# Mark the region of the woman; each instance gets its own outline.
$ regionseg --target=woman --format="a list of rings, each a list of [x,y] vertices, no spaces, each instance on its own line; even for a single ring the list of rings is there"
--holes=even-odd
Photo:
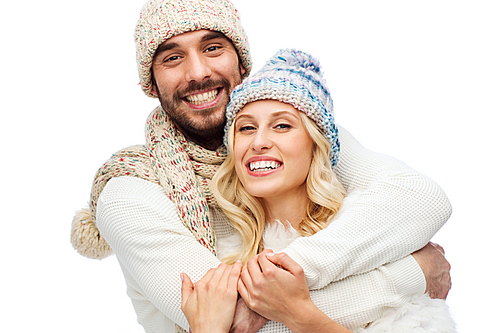
[[[346,193],[336,178],[332,168],[336,166],[339,150],[339,141],[332,111],[333,107],[329,92],[324,83],[317,60],[302,52],[284,49],[270,59],[256,75],[246,80],[233,91],[228,109],[225,142],[230,154],[213,179],[213,192],[219,204],[237,232],[234,236],[219,239],[219,254],[224,251],[224,261],[229,264],[238,263],[233,267],[222,264],[217,270],[209,272],[194,289],[188,277],[183,274],[183,310],[192,327],[210,316],[206,309],[192,305],[210,301],[211,305],[218,304],[227,309],[226,326],[211,329],[227,332],[234,314],[235,296],[234,275],[229,279],[228,271],[239,271],[238,259],[247,265],[242,269],[238,286],[238,292],[251,309],[271,320],[280,322],[295,332],[309,332],[320,331],[349,332],[325,315],[312,303],[301,267],[284,254],[273,255],[267,248],[278,252],[298,237],[311,235],[326,227],[338,212]],[[220,297],[220,288],[232,295],[230,301]]]
[[[295,331],[310,331],[314,330],[346,332],[349,331],[334,322],[315,307],[310,298],[307,284],[299,266],[283,255],[273,258],[268,250],[265,254],[271,257],[255,256],[268,247],[278,252],[296,237],[311,235],[326,227],[341,205],[345,192],[332,170],[338,158],[339,144],[332,112],[332,102],[319,77],[319,65],[315,59],[301,52],[284,50],[273,57],[259,73],[234,90],[227,112],[228,121],[226,133],[229,156],[220,168],[213,181],[214,193],[220,206],[238,232],[235,239],[218,239],[219,243],[228,245],[222,251],[228,254],[224,259],[225,263],[232,264],[240,260],[245,264],[238,289],[246,303],[266,318],[280,322]],[[252,273],[260,271],[262,266],[275,273],[278,285],[287,286],[291,292],[281,288],[274,295],[278,301],[285,295],[282,309],[278,311],[272,303],[262,304],[251,299]],[[229,286],[234,284],[227,279],[230,266],[224,265],[209,273],[198,283]],[[192,316],[188,305],[194,302],[184,293],[183,310],[188,318],[200,318],[200,314]],[[209,294],[204,286],[193,298],[203,299],[203,293],[213,301],[218,293]],[[183,275],[184,286],[190,285],[190,279]],[[276,270],[273,261],[285,269]],[[312,119],[321,120],[320,128]],[[243,245],[232,249],[233,243]],[[225,304],[235,304],[235,302],[221,301]]]

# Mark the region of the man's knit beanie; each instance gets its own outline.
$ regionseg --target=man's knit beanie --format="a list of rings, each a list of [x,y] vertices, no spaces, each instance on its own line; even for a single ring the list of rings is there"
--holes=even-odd
[[[333,106],[330,92],[327,86],[318,60],[305,52],[287,49],[279,51],[265,63],[262,69],[252,76],[246,79],[234,89],[231,95],[231,99],[226,111],[227,121],[225,131],[224,142],[227,146],[227,140],[229,129],[236,115],[246,104],[260,100],[275,100],[289,104],[305,114],[316,123],[331,145],[331,162],[333,167],[337,164],[340,146],[338,136],[338,131],[334,121]]]
[[[155,97],[152,93],[151,67],[153,58],[158,46],[170,38],[183,33],[205,29],[223,33],[233,44],[238,53],[241,64],[246,70],[245,76],[250,73],[252,63],[249,50],[248,40],[241,24],[239,13],[232,3],[227,0],[150,0],[143,7],[135,31],[136,55],[141,86],[146,95]]]

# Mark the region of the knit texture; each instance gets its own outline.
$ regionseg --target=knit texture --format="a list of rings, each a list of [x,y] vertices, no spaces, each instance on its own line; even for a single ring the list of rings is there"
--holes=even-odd
[[[95,225],[97,202],[100,195],[109,180],[114,177],[125,176],[131,176],[141,178],[162,186],[171,201],[175,203],[178,210],[178,214],[186,227],[191,231],[198,241],[215,254],[216,248],[216,240],[208,217],[208,205],[217,205],[211,193],[211,180],[218,167],[222,163],[226,156],[225,150],[211,151],[194,144],[186,139],[175,127],[161,107],[157,107],[150,115],[146,123],[146,146],[133,146],[120,151],[113,155],[97,172],[94,178],[89,207],[77,212],[73,220],[71,231],[71,241],[75,249],[84,256],[94,259],[102,259],[112,254],[112,250]]]
[[[387,332],[410,333],[456,333],[456,325],[450,310],[443,299],[432,299],[426,294],[418,294],[411,295],[411,299],[401,306],[393,307],[387,304],[383,308],[382,314],[368,325],[362,323],[361,327],[350,329],[357,333],[382,333]],[[264,249],[272,249],[274,253],[280,252],[290,244],[302,236],[289,223],[284,225],[279,220],[274,223],[267,223],[263,235]],[[218,256],[223,257],[237,251],[242,241],[240,236],[236,233],[220,235],[217,232],[218,242]],[[340,299],[338,294],[333,296],[330,303],[319,301],[328,294],[335,284],[331,284],[320,291],[315,291],[311,293],[316,305],[323,307],[332,318],[341,318],[341,310],[333,314],[330,309],[332,305],[337,307],[350,305],[337,303]],[[359,192],[353,192],[344,200],[340,209],[333,219],[337,219],[356,202],[359,196]],[[379,271],[389,271],[394,264],[388,264],[373,272],[365,274],[362,279],[356,280],[363,285],[370,281],[377,281],[375,277]],[[352,290],[359,290],[361,286],[354,286]],[[364,298],[366,301],[366,296],[360,295],[360,303]],[[270,323],[274,326],[281,326],[277,323]],[[400,276],[401,280],[409,276]],[[348,320],[346,325],[353,325]],[[354,280],[348,276],[347,280]],[[396,262],[397,266],[402,262]],[[391,276],[397,280],[397,276]]]
[[[337,164],[340,147],[338,136],[338,131],[335,125],[331,95],[324,78],[319,61],[310,55],[302,51],[289,49],[279,51],[267,61],[263,67],[254,75],[246,79],[233,90],[226,112],[227,124],[226,122],[224,142],[226,146],[228,133],[237,113],[247,104],[259,100],[275,100],[292,105],[298,110],[303,112],[316,123],[331,145],[331,153],[330,158],[333,167]]]
[[[426,244],[447,220],[451,212],[451,206],[442,190],[436,183],[394,158],[369,151],[362,146],[346,131],[339,127],[339,133],[343,148],[335,172],[349,195],[355,191],[362,191],[355,203],[333,223],[315,235],[294,241],[284,251],[303,267],[310,288],[329,287],[312,291],[311,296],[316,305],[345,326],[355,328],[379,318],[385,307],[398,307],[409,301],[412,294],[425,292],[425,280],[417,263],[408,255]],[[179,218],[176,207],[158,184],[135,177],[117,177],[110,181],[99,198],[96,223],[103,237],[111,244],[123,271],[128,288],[127,292],[134,305],[139,321],[147,332],[174,332],[176,323],[187,329],[187,322],[181,310],[181,282],[179,276],[182,271],[196,281],[200,280],[209,269],[217,267],[220,262],[211,252],[203,248]],[[223,238],[234,232],[218,209],[210,208],[210,220],[219,244]],[[289,331],[277,323],[269,323],[262,332],[284,332]]]
[[[151,66],[157,47],[168,39],[183,33],[205,29],[222,33],[231,40],[239,56],[241,64],[246,70],[245,76],[251,72],[252,63],[247,36],[242,27],[239,12],[229,0],[150,0],[143,7],[135,31],[136,55],[141,87],[145,94],[150,97],[157,97],[152,94]]]

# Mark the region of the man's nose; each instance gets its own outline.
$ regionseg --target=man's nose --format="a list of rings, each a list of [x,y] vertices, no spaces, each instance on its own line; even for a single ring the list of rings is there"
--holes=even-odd
[[[189,54],[188,60],[186,64],[186,80],[189,82],[202,82],[211,77],[212,75],[212,71],[207,60],[204,56],[197,53]]]

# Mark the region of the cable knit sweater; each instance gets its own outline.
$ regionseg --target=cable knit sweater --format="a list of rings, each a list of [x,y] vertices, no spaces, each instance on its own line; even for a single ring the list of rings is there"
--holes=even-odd
[[[313,300],[322,311],[347,327],[359,327],[379,317],[386,307],[402,306],[415,293],[423,294],[425,287],[425,279],[418,265],[410,254],[425,245],[450,216],[451,207],[445,195],[438,185],[394,158],[372,152],[364,148],[346,131],[340,127],[339,132],[342,147],[338,165],[335,170],[340,181],[349,193],[356,191],[360,194],[354,203],[334,222],[325,229],[310,237],[299,238],[283,250],[304,268]],[[173,332],[175,322],[187,330],[188,324],[180,308],[180,273],[185,272],[195,281],[201,278],[209,268],[215,267],[221,262],[195,240],[179,219],[176,208],[160,186],[141,179],[130,177],[118,177],[109,181],[99,198],[96,223],[100,231],[112,248],[122,268],[128,287],[128,294],[134,305],[139,321],[147,332]],[[211,209],[211,219],[217,237],[222,239],[234,232],[220,211]],[[262,332],[283,332],[288,330],[279,323],[270,322],[262,328]]]

